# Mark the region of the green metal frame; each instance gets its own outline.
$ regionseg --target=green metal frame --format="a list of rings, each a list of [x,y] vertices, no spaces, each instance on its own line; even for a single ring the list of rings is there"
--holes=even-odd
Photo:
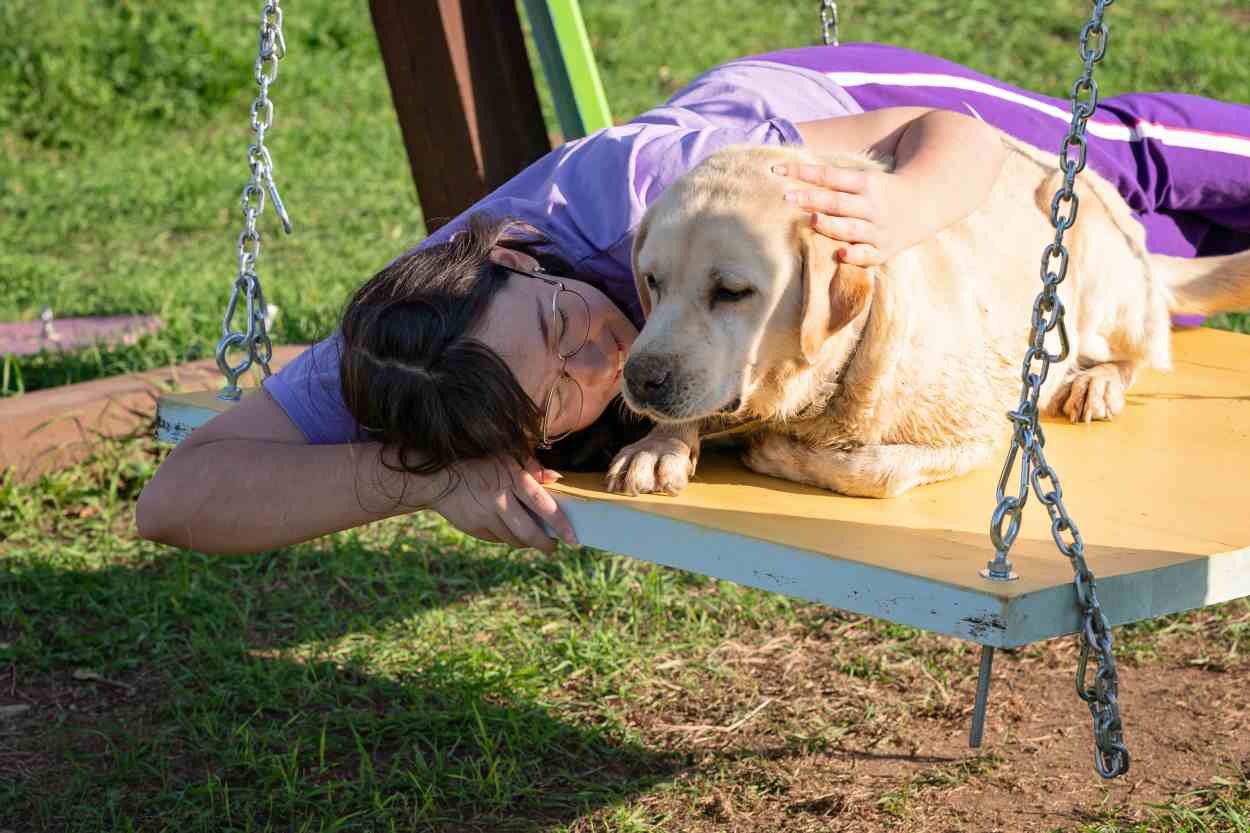
[[[566,140],[576,139],[612,124],[611,115],[577,0],[523,0],[545,76],[552,95],[561,130]]]

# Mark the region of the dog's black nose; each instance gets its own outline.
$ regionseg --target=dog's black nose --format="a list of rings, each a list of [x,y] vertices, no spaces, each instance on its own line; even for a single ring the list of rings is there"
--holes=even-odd
[[[623,376],[632,396],[641,402],[652,404],[660,403],[666,399],[671,391],[672,374],[670,369],[671,363],[663,357],[643,354],[632,358],[626,363]]]

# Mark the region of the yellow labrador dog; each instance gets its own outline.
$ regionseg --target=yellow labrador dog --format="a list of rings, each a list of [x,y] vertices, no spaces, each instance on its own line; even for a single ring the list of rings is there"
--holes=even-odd
[[[612,491],[678,493],[695,472],[702,430],[753,421],[743,461],[754,471],[858,496],[888,497],[915,486],[956,476],[986,462],[1005,432],[1003,414],[1017,402],[1042,249],[1055,233],[1049,222],[1050,203],[1061,182],[1057,158],[1003,137],[1009,149],[1002,174],[986,205],[962,221],[870,270],[837,262],[834,242],[810,230],[804,213],[782,199],[791,182],[769,172],[773,164],[800,161],[889,170],[888,163],[858,155],[819,160],[801,149],[739,146],[722,150],[670,186],[643,218],[633,251],[635,277],[647,319],[624,368],[624,397],[630,408],[658,422],[651,434],[619,452],[606,477]],[[1045,413],[1082,421],[1110,419],[1121,410],[1137,369],[1170,367],[1170,312],[1206,313],[1250,307],[1250,254],[1185,260],[1147,253],[1143,228],[1115,189],[1087,168],[1078,179],[1079,220],[1064,236],[1072,262],[1060,290],[1072,347],[1068,360],[1053,365],[1040,393]]]

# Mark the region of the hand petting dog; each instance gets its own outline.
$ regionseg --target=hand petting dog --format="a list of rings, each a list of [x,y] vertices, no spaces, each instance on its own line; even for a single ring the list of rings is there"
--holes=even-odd
[[[823,157],[865,152],[882,164],[866,171],[816,163],[786,163],[773,166],[773,172],[816,188],[788,187],[785,200],[811,213],[811,228],[838,243],[837,256],[844,263],[865,267],[881,265],[905,249],[923,241],[967,216],[984,202],[1001,173],[1006,153],[999,133],[977,119],[956,112],[902,107],[798,124],[806,150]]]
[[[900,192],[907,190],[898,176],[882,171],[858,170],[813,164],[773,165],[772,172],[779,176],[786,176],[817,187],[813,189],[788,189],[783,198],[801,209],[811,212],[811,228],[840,244],[836,250],[837,258],[843,262],[866,267],[880,265],[914,241],[907,241],[898,220],[906,212],[890,211],[891,205],[907,204]]]

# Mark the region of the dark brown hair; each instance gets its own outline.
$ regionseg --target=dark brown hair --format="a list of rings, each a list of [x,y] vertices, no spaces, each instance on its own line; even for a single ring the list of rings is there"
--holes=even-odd
[[[539,434],[539,411],[500,356],[471,334],[482,321],[491,300],[509,279],[509,273],[489,259],[492,248],[505,240],[516,223],[475,214],[468,218],[466,228],[447,242],[410,251],[380,271],[353,293],[341,319],[340,381],[345,405],[367,436],[383,443],[387,468],[417,474],[436,474],[459,460],[504,454],[522,462],[531,455]]]
[[[444,471],[459,460],[506,455],[522,464],[535,453],[540,433],[540,407],[530,399],[504,361],[484,343],[470,335],[482,321],[490,302],[512,274],[490,260],[491,249],[498,245],[527,252],[552,274],[572,274],[568,264],[552,254],[539,234],[509,219],[496,219],[479,213],[470,216],[464,229],[447,242],[410,251],[381,270],[355,292],[344,309],[341,324],[340,384],[345,405],[368,439],[380,441],[383,464],[392,471],[428,475]],[[648,424],[628,416],[621,406],[611,407],[592,425],[537,455],[544,465],[572,470],[604,470],[620,447],[643,436]]]

